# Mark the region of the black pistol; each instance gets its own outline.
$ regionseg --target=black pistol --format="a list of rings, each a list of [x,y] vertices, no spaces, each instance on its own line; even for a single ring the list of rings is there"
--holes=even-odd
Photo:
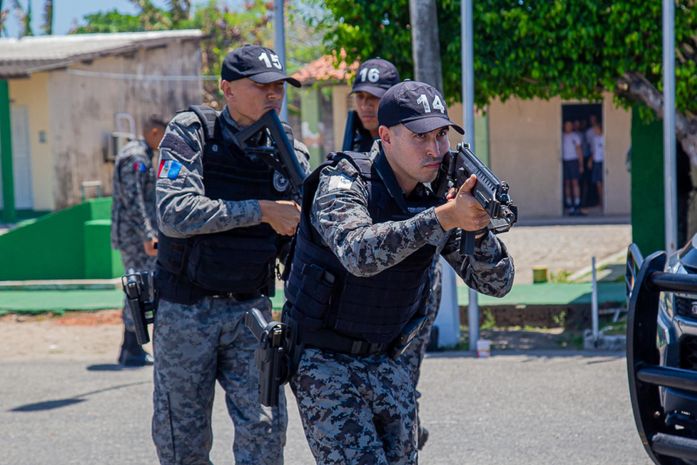
[[[476,175],[478,181],[471,192],[474,197],[488,213],[491,218],[489,226],[481,231],[463,231],[460,247],[461,254],[472,255],[474,251],[475,236],[480,233],[489,230],[496,234],[508,231],[517,222],[518,211],[509,194],[509,187],[507,183],[500,180],[487,166],[483,164],[471,150],[468,144],[459,144],[457,150],[449,152],[447,161],[448,177],[451,187],[459,189],[472,174]]]
[[[289,328],[286,324],[275,321],[267,322],[262,313],[258,309],[254,308],[245,314],[245,324],[259,342],[259,346],[256,350],[255,358],[259,373],[259,398],[261,403],[266,406],[273,407],[278,406],[279,392],[282,385],[288,382],[288,378],[290,357],[289,353],[290,343],[290,337]]]
[[[141,272],[137,272],[130,270],[121,278],[128,309],[134,322],[136,338],[139,344],[143,345],[150,341],[147,325],[154,321],[154,316],[157,305],[157,294],[154,287],[154,273],[149,271]]]

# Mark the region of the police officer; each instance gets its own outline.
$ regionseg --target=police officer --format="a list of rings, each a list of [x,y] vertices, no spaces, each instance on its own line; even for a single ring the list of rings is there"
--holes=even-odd
[[[284,397],[274,409],[260,405],[258,392],[259,376],[254,360],[256,341],[244,324],[244,313],[252,308],[260,309],[267,319],[271,319],[271,304],[268,297],[274,290],[275,264],[280,242],[294,234],[299,220],[299,206],[292,200],[288,182],[256,155],[243,151],[236,137],[240,130],[253,124],[268,110],[280,111],[286,82],[299,88],[301,83],[285,74],[278,56],[273,50],[256,45],[245,45],[229,53],[223,61],[220,87],[227,105],[219,115],[205,108],[179,113],[169,125],[160,147],[161,157],[157,182],[157,208],[160,230],[157,270],[157,283],[160,299],[154,324],[155,349],[153,437],[161,464],[208,464],[212,439],[211,414],[216,379],[225,391],[227,408],[235,428],[233,454],[237,465],[281,464],[287,422]],[[307,161],[305,148],[298,161]]]
[[[346,135],[351,141],[344,144],[344,149],[359,152],[366,152],[370,151],[375,140],[379,138],[377,114],[379,101],[388,89],[400,81],[398,71],[395,65],[388,61],[380,58],[368,60],[359,66],[352,88],[355,110],[348,118]],[[402,355],[402,359],[409,370],[414,386],[417,386],[420,375],[420,368],[430,337],[433,324],[437,315],[441,294],[441,269],[439,261],[435,259],[430,272],[431,291],[425,305],[424,312],[427,316],[427,320],[413,342]],[[418,440],[419,450],[424,446],[428,438],[429,432],[421,423],[419,418]],[[416,390],[417,400],[420,396],[420,392]]]
[[[155,176],[152,163],[152,157],[162,138],[167,123],[158,115],[150,115],[145,121],[143,127],[143,138],[131,141],[118,153],[115,162],[112,195],[112,221],[111,238],[112,246],[120,251],[125,272],[154,270],[157,251],[155,247],[157,240],[157,226],[155,212]],[[152,364],[152,357],[137,343],[134,324],[130,311],[125,306],[122,315],[124,323],[124,335],[118,361],[122,366],[142,366]]]
[[[471,177],[447,202],[431,190],[449,146],[448,129],[463,130],[449,119],[442,94],[427,84],[410,81],[393,86],[381,99],[378,114],[380,140],[370,153],[339,153],[308,177],[293,262],[286,288],[287,303],[283,316],[296,331],[300,353],[291,382],[308,442],[318,464],[414,464],[417,460],[417,434],[415,390],[404,363],[393,358],[397,349],[414,333],[425,318],[422,313],[429,286],[429,270],[436,254],[442,254],[469,286],[489,295],[503,296],[512,288],[514,266],[501,240],[489,233],[479,234],[472,257],[460,255],[459,238],[462,230],[477,231],[489,224],[489,217],[470,193],[477,177]]]
[[[377,112],[379,100],[388,89],[400,81],[398,70],[391,62],[378,58],[366,60],[359,66],[352,88],[355,111],[350,114],[347,122],[350,126],[351,131],[346,134],[347,139],[344,144],[344,150],[363,152],[370,151],[374,140],[378,138],[378,127]]]

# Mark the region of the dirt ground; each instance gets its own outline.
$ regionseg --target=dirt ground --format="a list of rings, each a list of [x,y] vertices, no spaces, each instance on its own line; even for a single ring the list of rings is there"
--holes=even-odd
[[[121,342],[123,328],[121,321],[120,310],[105,310],[93,312],[67,312],[61,316],[46,314],[30,316],[9,314],[0,318],[0,360],[7,361],[38,360],[88,360],[103,359],[105,363],[116,362]],[[523,330],[482,330],[482,337],[492,341],[494,350],[510,350],[578,348],[573,335],[560,328],[531,329]],[[145,349],[152,353],[152,348],[149,343]]]
[[[31,316],[10,314],[0,317],[0,338],[3,342],[0,346],[0,361],[34,359],[69,360],[92,360],[102,358],[116,362],[121,342],[123,329],[120,310],[104,310],[95,312],[68,312],[61,316],[46,314]]]

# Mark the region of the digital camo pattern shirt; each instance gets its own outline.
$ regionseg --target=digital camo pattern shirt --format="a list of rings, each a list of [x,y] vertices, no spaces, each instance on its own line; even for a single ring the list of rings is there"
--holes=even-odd
[[[240,227],[254,226],[261,222],[261,211],[257,199],[234,201],[210,198],[205,196],[202,156],[205,138],[198,118],[194,112],[183,112],[176,115],[168,126],[160,147],[161,158],[157,184],[157,205],[160,230],[168,236],[175,238],[185,238],[195,235],[221,232]],[[226,107],[221,114],[224,120],[223,130],[236,132],[239,128]],[[307,151],[304,145],[296,141],[295,146],[297,159],[308,168]]]
[[[477,242],[473,256],[469,257],[460,254],[459,247],[460,230],[444,231],[437,218],[433,206],[404,221],[391,221],[374,224],[368,211],[368,193],[365,183],[353,165],[342,159],[337,165],[323,168],[311,211],[311,221],[325,243],[335,254],[347,270],[354,275],[364,277],[372,276],[400,262],[424,245],[434,245],[469,287],[487,295],[502,296],[509,292],[512,286],[514,274],[514,266],[504,244],[490,232]],[[419,195],[419,191],[427,188],[422,185],[417,185],[414,195]],[[375,144],[371,155],[376,157],[379,145]]]
[[[155,176],[152,163],[152,152],[143,140],[135,140],[128,143],[117,156],[114,169],[112,196],[112,225],[111,236],[112,246],[117,249],[137,248],[142,249],[143,243],[156,237],[155,194]]]

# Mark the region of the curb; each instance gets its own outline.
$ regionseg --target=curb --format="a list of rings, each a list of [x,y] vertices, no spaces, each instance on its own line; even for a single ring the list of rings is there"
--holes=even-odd
[[[121,288],[121,282],[120,278],[114,278],[112,279],[76,280],[41,280],[19,281],[0,281],[0,291],[58,290],[112,290]]]

